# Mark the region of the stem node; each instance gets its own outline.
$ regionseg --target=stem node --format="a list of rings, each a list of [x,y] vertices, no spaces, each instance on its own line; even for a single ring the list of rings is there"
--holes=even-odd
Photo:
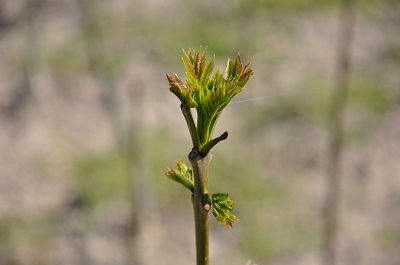
[[[195,223],[196,247],[197,265],[209,265],[209,211],[211,208],[211,204],[210,197],[208,193],[209,165],[213,154],[209,153],[203,157],[194,147],[189,155],[189,159],[192,165],[194,177],[194,190],[192,198],[192,202],[194,211]]]

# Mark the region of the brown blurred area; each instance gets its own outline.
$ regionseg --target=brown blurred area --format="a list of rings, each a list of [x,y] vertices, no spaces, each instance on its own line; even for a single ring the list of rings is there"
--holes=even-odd
[[[216,129],[216,135],[228,130],[230,137],[215,148],[210,175],[211,192],[227,192],[237,203],[236,214],[240,220],[230,231],[211,220],[211,264],[217,264],[332,265],[323,254],[329,232],[334,234],[335,264],[400,265],[400,78],[400,2],[395,0],[354,0],[351,38],[343,45],[342,34],[350,25],[342,22],[346,1],[288,0],[183,1],[91,0],[1,0],[0,5],[0,265],[72,264],[77,265],[146,265],[193,264],[195,259],[193,216],[189,192],[164,177],[165,166],[172,166],[175,159],[185,159],[191,148],[190,137],[176,97],[169,90],[165,74],[175,72],[183,79],[182,49],[208,47],[209,57],[216,54],[216,66],[223,70],[228,57],[235,58],[237,52],[255,71],[246,88],[226,109]],[[331,231],[323,224],[331,208],[325,204],[332,188],[329,183],[333,167],[339,180],[336,196],[336,228]],[[335,91],[343,86],[348,90],[337,119],[329,120]],[[330,139],[335,138],[332,123],[340,123],[340,153],[336,163],[332,163]],[[340,72],[346,72],[348,79],[344,84],[339,81]],[[343,60],[351,66],[343,67]]]

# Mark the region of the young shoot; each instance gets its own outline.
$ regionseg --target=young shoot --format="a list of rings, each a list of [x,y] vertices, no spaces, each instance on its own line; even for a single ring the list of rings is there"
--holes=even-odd
[[[207,62],[207,50],[201,48],[197,51],[193,50],[183,51],[183,62],[186,72],[185,83],[176,74],[167,76],[171,92],[177,96],[181,102],[180,108],[188,126],[193,145],[188,157],[192,167],[187,166],[182,160],[176,160],[176,168],[172,169],[167,167],[166,176],[171,179],[181,184],[192,193],[192,201],[194,212],[195,225],[197,265],[209,265],[209,213],[211,212],[218,222],[228,228],[232,227],[232,223],[238,221],[237,217],[231,213],[235,208],[235,202],[231,200],[227,193],[215,193],[210,195],[208,190],[209,166],[212,156],[210,150],[221,141],[228,138],[227,132],[213,139],[213,131],[224,108],[229,104],[233,97],[243,90],[253,72],[249,64],[243,65],[240,55],[238,54],[235,61],[229,59],[223,72],[219,69],[212,75],[214,66],[215,56]],[[197,113],[197,119],[196,124],[192,115],[191,109],[195,109]]]

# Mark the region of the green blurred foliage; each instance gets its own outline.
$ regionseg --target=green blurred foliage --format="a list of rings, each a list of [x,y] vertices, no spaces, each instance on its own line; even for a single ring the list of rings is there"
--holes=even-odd
[[[371,114],[377,117],[383,116],[390,108],[394,103],[394,102],[385,86],[381,85],[378,80],[367,74],[362,74],[355,75],[354,81],[349,91],[349,104],[357,106],[362,108],[366,110]]]
[[[400,240],[400,230],[397,228],[388,226],[388,227],[381,228],[381,229],[376,232],[376,240],[380,247],[384,248],[385,249],[392,248],[396,246]]]
[[[109,200],[125,197],[129,191],[130,176],[128,173],[128,165],[120,150],[111,150],[107,152],[90,154],[84,155],[75,161],[75,165],[73,167],[74,175],[76,176],[77,186],[77,197],[82,201],[83,205],[91,209]]]
[[[252,123],[244,126],[249,129],[248,134],[256,133],[266,126],[278,123],[290,122],[295,120],[307,123],[314,123],[324,126],[328,110],[331,90],[328,88],[328,84],[323,81],[310,80],[299,86],[298,90],[297,90],[282,96],[274,98],[274,100],[269,102],[266,104],[258,104],[248,109],[246,114],[249,118],[245,121]]]
[[[260,132],[267,126],[279,123],[289,123],[293,121],[300,121],[321,126],[326,128],[326,119],[329,111],[331,98],[333,90],[332,84],[329,80],[313,77],[304,78],[304,82],[299,86],[299,90],[277,98],[267,104],[258,104],[253,107],[247,109],[246,114],[249,118],[245,120],[244,127],[249,129],[246,133],[252,134]],[[375,123],[384,118],[386,113],[396,104],[395,99],[385,85],[381,84],[381,80],[378,76],[360,71],[355,71],[351,78],[347,103],[347,112],[357,112],[364,117],[364,123],[360,123],[350,124],[345,132],[346,142],[362,142],[366,135],[365,126],[370,126]]]
[[[338,8],[343,1],[341,0],[328,0],[324,1],[316,0],[236,0],[235,3],[242,9],[246,11],[258,11],[285,12],[289,12],[293,14],[304,11],[308,12],[313,11],[320,11]],[[360,10],[369,12],[374,9],[381,9],[389,5],[393,4],[396,0],[357,0],[357,5],[359,6]]]
[[[18,251],[24,248],[28,251],[30,261],[34,264],[41,264],[45,258],[45,254],[54,246],[54,235],[57,228],[61,222],[60,218],[52,214],[42,216],[34,220],[28,220],[23,217],[17,217],[3,218],[0,222],[0,261],[5,262],[9,259],[16,262],[18,265]]]
[[[174,204],[179,208],[180,203],[184,203],[182,197],[190,197],[187,190],[176,187],[177,185],[168,180],[164,173],[168,161],[172,161],[180,155],[173,151],[176,142],[182,142],[182,139],[176,138],[169,132],[163,128],[154,128],[140,138],[140,143],[136,143],[131,151],[116,149],[105,150],[102,152],[89,152],[83,154],[73,161],[72,167],[72,171],[76,178],[77,184],[76,192],[79,199],[90,209],[94,208],[109,201],[118,199],[131,198],[130,196],[135,189],[133,181],[138,178],[146,178],[146,190],[150,184],[155,193],[164,200],[159,203]],[[186,158],[191,148],[181,150],[182,157]],[[188,137],[186,146],[190,146],[190,138]],[[174,188],[174,192],[170,191]]]
[[[87,64],[84,59],[84,54],[81,43],[77,40],[73,40],[62,44],[48,51],[45,55],[45,60],[49,65],[53,71],[63,75],[68,74],[75,74],[85,72],[87,71]]]
[[[241,240],[239,244],[240,248],[248,255],[256,258],[260,260],[270,260],[280,256],[291,255],[316,248],[318,245],[320,235],[317,228],[318,223],[302,220],[297,216],[284,213],[283,216],[263,217],[253,219],[251,224],[246,224],[246,232],[241,234]]]
[[[332,7],[338,4],[338,0],[329,0],[325,1],[313,0],[259,0],[252,1],[246,0],[237,0],[238,5],[245,10],[252,10],[250,11],[257,10],[275,11],[298,11],[307,10],[315,8],[321,9],[322,8],[327,8]]]
[[[0,227],[0,233],[1,237],[0,244],[2,244],[7,245],[11,243],[18,242],[19,238],[23,237],[25,233],[24,233],[22,228],[24,224],[23,219],[17,218],[9,218],[1,220]]]
[[[295,183],[288,185],[274,178],[272,174],[265,173],[257,161],[240,160],[230,154],[225,150],[220,150],[213,158],[210,171],[210,186],[213,192],[227,192],[237,202],[235,214],[240,220],[234,229],[241,229],[237,244],[243,252],[257,260],[267,260],[282,255],[315,247],[318,242],[319,232],[317,228],[318,222],[314,219],[305,217],[293,210],[297,207],[294,193],[297,187]],[[291,176],[278,176],[283,179],[291,178]],[[243,150],[244,154],[251,150]]]

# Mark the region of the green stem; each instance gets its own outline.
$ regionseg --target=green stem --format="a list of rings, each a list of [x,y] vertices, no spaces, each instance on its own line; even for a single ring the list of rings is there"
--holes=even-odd
[[[200,149],[201,145],[200,144],[200,140],[195,123],[189,107],[188,107],[183,104],[179,105],[187,123],[192,140],[193,145],[196,149]]]
[[[212,156],[209,152],[204,158],[199,154],[195,148],[188,156],[193,168],[194,180],[194,191],[192,195],[192,202],[194,211],[195,223],[196,247],[196,255],[197,265],[209,265],[209,211],[211,208],[208,192],[209,166]]]

